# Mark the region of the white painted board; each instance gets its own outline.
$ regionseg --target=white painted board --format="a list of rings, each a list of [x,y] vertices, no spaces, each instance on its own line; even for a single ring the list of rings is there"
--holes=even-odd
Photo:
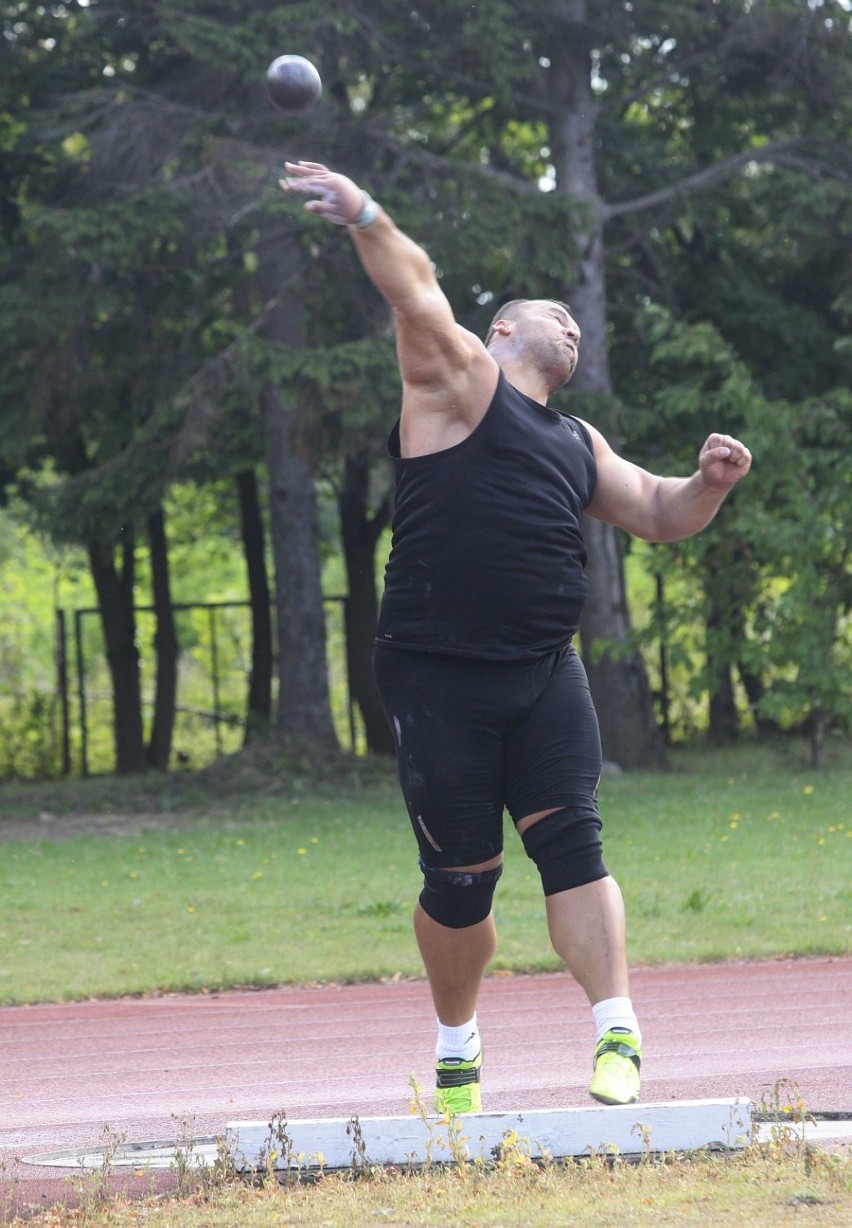
[[[277,1168],[345,1168],[367,1164],[421,1164],[425,1162],[452,1162],[461,1159],[492,1159],[508,1136],[530,1158],[558,1158],[605,1153],[634,1155],[651,1152],[686,1151],[709,1147],[741,1149],[752,1141],[752,1103],[746,1099],[736,1098],[610,1106],[463,1115],[450,1125],[440,1117],[373,1117],[351,1118],[286,1121],[283,1142],[273,1136],[268,1122],[232,1121],[226,1127],[226,1147],[239,1166],[248,1169],[265,1165],[272,1150]]]

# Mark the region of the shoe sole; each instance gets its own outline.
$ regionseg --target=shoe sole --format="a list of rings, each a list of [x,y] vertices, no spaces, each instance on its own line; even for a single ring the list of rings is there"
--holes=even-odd
[[[598,1094],[590,1091],[590,1096],[600,1103],[609,1106],[626,1106],[638,1102],[638,1095],[626,1100],[621,1100],[606,1096],[602,1094]]]

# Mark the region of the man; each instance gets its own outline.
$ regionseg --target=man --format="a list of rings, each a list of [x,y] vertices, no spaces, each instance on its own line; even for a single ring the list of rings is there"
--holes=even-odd
[[[596,795],[602,761],[598,725],[582,665],[572,645],[586,591],[581,523],[584,512],[650,541],[674,540],[696,533],[710,522],[730,488],[748,472],[752,458],[742,443],[726,435],[711,434],[701,449],[698,470],[689,478],[658,478],[618,456],[595,428],[547,408],[548,397],[569,380],[578,361],[580,330],[564,304],[547,300],[514,301],[498,311],[484,342],[457,324],[427,256],[356,183],[318,163],[287,163],[283,189],[311,194],[304,208],[348,228],[366,272],[393,309],[403,393],[400,418],[389,443],[398,468],[394,530],[374,656],[376,679],[396,741],[400,781],[419,849],[424,886],[414,913],[414,927],[438,1018],[436,1106],[451,1113],[481,1112],[480,1071],[483,1056],[475,1011],[481,982],[497,943],[491,903],[503,861],[502,816],[506,808],[541,875],[551,944],[589,997],[597,1034],[590,1094],[603,1104],[629,1104],[638,1099],[641,1035],[630,998],[621,892],[603,863]]]

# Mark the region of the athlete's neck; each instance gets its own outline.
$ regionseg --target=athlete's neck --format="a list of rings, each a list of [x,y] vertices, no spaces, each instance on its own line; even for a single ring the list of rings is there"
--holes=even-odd
[[[551,390],[547,381],[540,372],[524,364],[507,359],[499,359],[499,364],[507,380],[520,392],[543,405],[547,405],[548,398]]]

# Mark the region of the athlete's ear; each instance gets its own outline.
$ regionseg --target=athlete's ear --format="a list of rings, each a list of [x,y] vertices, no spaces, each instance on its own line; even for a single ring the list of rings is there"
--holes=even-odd
[[[510,335],[514,328],[514,321],[501,318],[494,321],[491,327],[492,335],[497,334],[501,336],[506,336]]]

